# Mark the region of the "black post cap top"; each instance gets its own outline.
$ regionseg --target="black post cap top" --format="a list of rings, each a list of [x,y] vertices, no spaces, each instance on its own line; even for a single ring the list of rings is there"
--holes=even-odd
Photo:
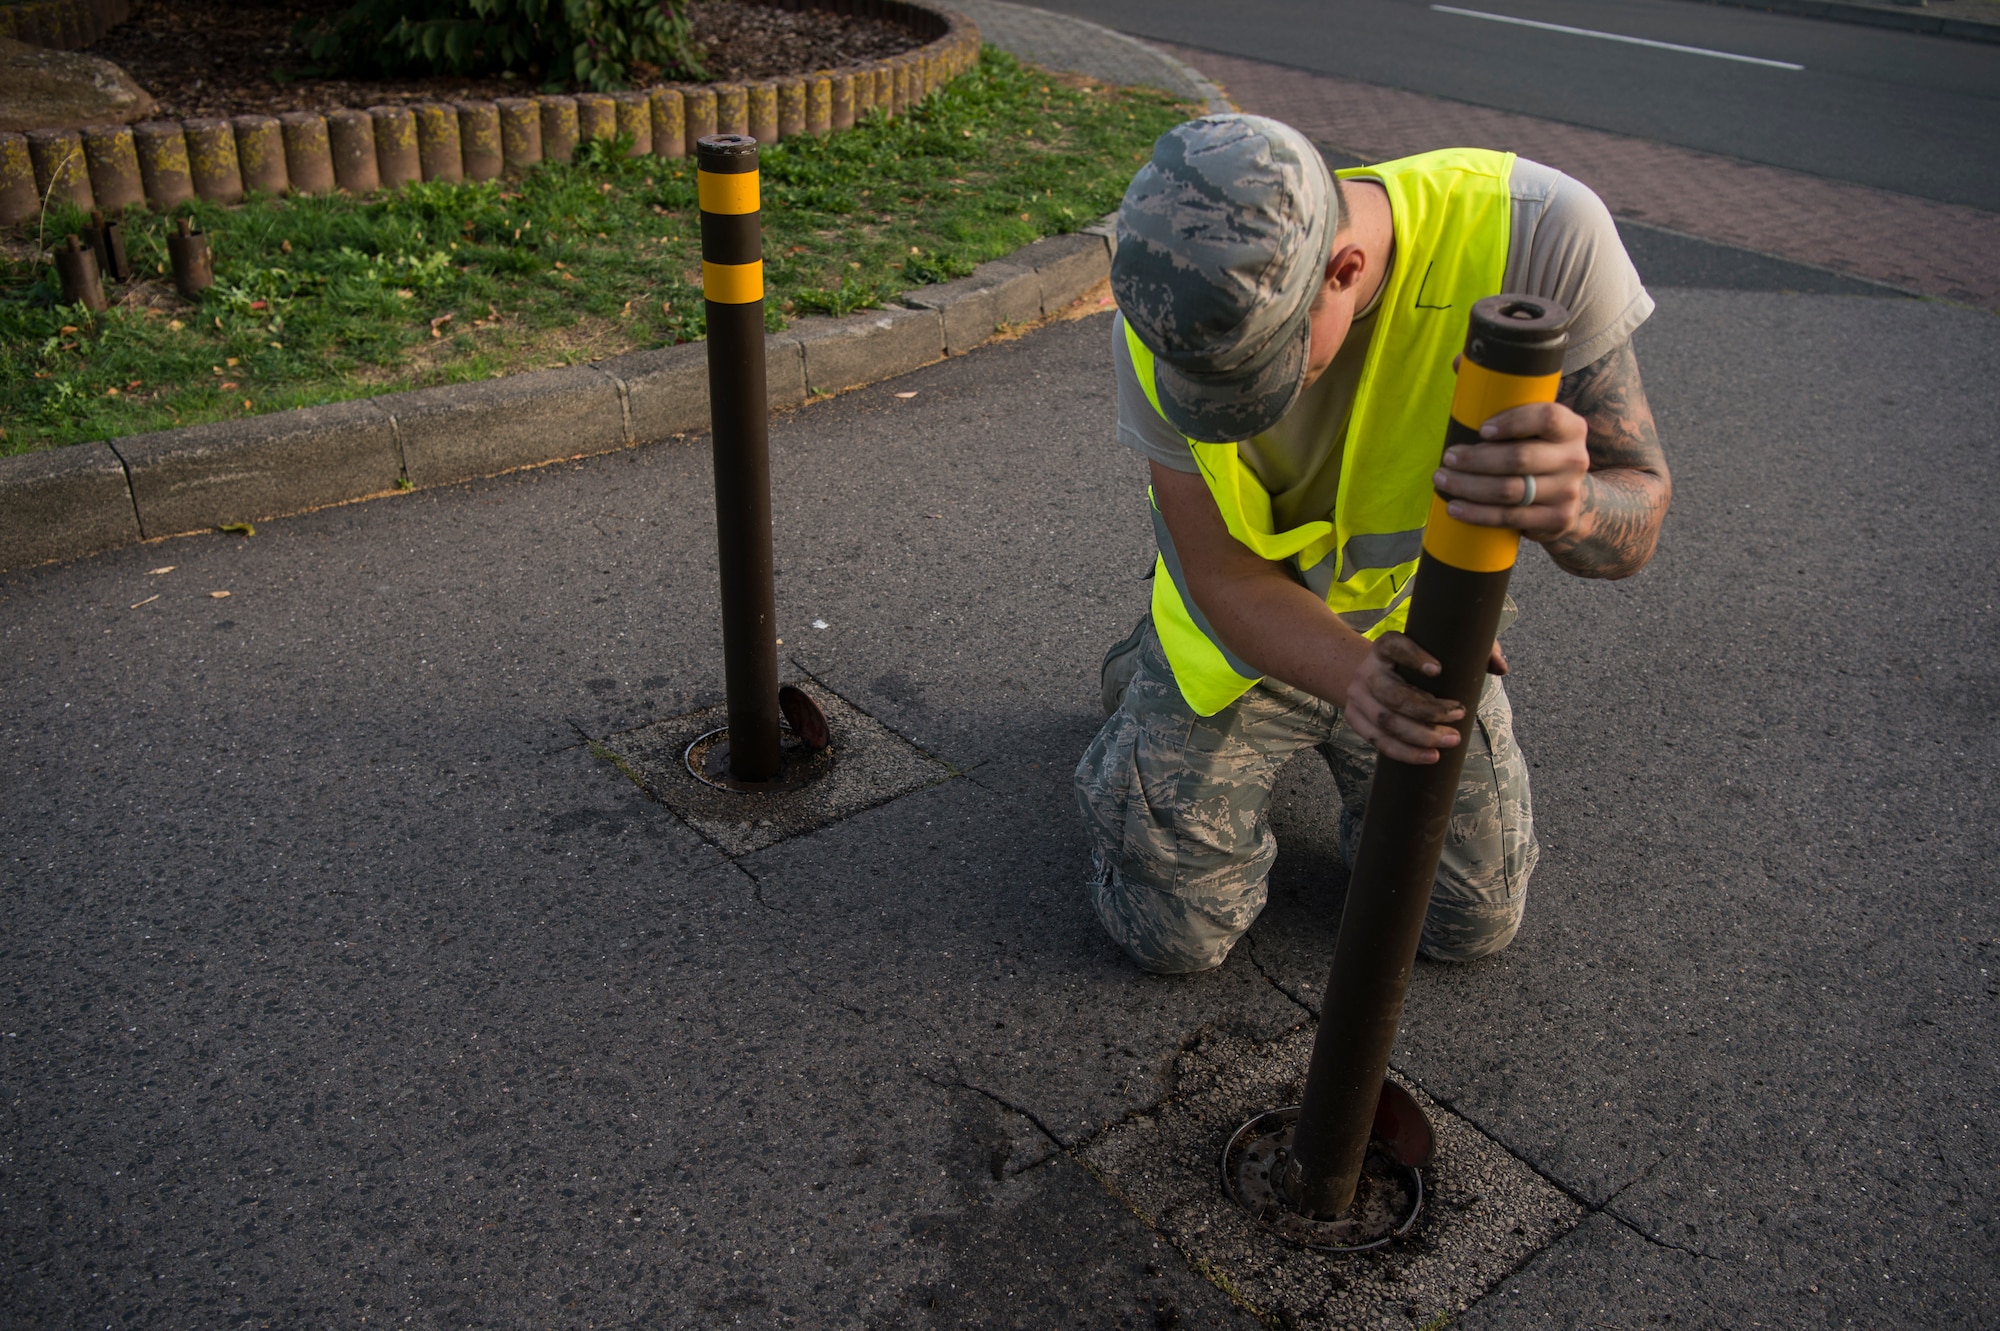
[[[1465,352],[1470,361],[1501,373],[1536,375],[1560,373],[1571,315],[1559,302],[1538,296],[1507,294],[1480,299],[1473,307]]]
[[[697,141],[698,168],[713,174],[739,174],[757,171],[757,141],[750,136],[729,134],[706,136]]]

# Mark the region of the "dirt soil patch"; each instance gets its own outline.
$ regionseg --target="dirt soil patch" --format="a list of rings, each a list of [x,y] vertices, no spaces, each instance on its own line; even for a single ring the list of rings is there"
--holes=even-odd
[[[537,79],[508,75],[401,78],[391,81],[312,77],[307,54],[290,37],[300,20],[335,16],[348,6],[326,0],[277,0],[249,4],[215,0],[133,0],[131,17],[86,49],[123,67],[158,100],[163,117],[217,116],[524,95],[545,89]],[[741,81],[855,66],[913,49],[925,41],[910,29],[879,19],[817,11],[794,12],[731,0],[700,0],[689,7],[695,40],[715,81]]]

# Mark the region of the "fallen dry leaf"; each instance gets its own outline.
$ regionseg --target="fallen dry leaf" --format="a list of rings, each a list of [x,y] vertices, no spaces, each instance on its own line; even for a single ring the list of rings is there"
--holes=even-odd
[[[177,320],[170,320],[166,326],[171,331],[179,331],[183,329],[184,325],[182,321]]]
[[[216,590],[209,593],[211,599],[221,599],[231,597],[231,592],[227,590]]]
[[[218,529],[225,533],[242,535],[247,537],[256,535],[254,526],[247,522],[222,524]]]
[[[430,335],[435,339],[441,339],[441,326],[453,320],[454,315],[449,312],[430,320]]]
[[[913,398],[918,395],[916,391],[910,391],[906,392],[898,392],[893,395],[900,399],[908,399]]]
[[[235,381],[224,381],[220,386],[221,389],[226,390],[234,389],[240,386]]]
[[[147,571],[149,576],[154,576],[163,575],[174,571],[177,566],[170,566],[172,565],[155,568]]]
[[[233,357],[227,357],[224,362],[227,367],[236,367],[240,362],[239,358]]]

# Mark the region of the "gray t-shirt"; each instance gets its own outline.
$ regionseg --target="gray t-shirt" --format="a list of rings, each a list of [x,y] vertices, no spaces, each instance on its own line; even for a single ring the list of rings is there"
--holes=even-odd
[[[1619,239],[1608,209],[1589,188],[1558,170],[1517,158],[1511,177],[1512,211],[1509,248],[1502,290],[1556,299],[1573,315],[1564,373],[1583,368],[1622,345],[1655,309]],[[1380,294],[1360,313],[1332,363],[1274,428],[1243,442],[1238,453],[1272,495],[1276,525],[1280,530],[1325,517],[1333,508],[1348,416],[1376,322]],[[1113,338],[1118,388],[1118,436],[1123,443],[1164,466],[1189,473],[1198,470],[1187,441],[1153,408],[1135,374],[1121,317],[1114,320]]]

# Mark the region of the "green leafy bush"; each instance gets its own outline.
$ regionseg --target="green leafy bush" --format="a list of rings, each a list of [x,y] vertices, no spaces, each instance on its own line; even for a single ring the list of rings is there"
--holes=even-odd
[[[295,35],[321,68],[374,74],[522,72],[556,87],[572,83],[608,91],[662,76],[706,77],[692,42],[685,0],[359,0],[333,21],[311,20]]]

